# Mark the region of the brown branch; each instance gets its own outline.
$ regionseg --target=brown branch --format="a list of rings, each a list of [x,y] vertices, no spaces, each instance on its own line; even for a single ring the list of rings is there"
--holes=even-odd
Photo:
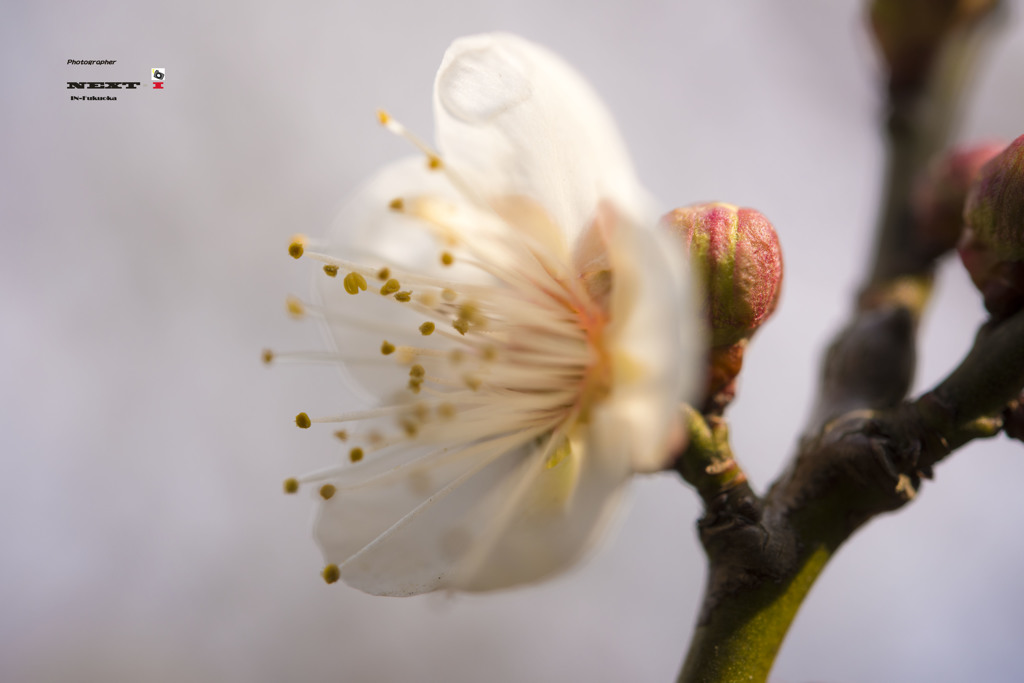
[[[849,324],[839,333],[826,354],[816,409],[792,462],[762,499],[755,495],[732,455],[721,414],[689,412],[690,445],[677,462],[677,470],[701,493],[707,511],[697,526],[710,563],[705,597],[680,681],[765,680],[800,604],[835,550],[857,529],[877,515],[900,508],[916,496],[922,479],[932,477],[932,466],[969,440],[996,435],[1006,420],[1019,420],[1019,401],[1024,385],[1024,311],[982,328],[968,357],[941,383],[915,401],[905,402],[916,364],[916,328],[931,291],[936,254],[915,242],[910,205],[911,182],[927,161],[948,143],[963,88],[993,19],[955,31],[939,55],[934,75],[918,89],[891,89],[887,128],[890,154],[874,259]]]

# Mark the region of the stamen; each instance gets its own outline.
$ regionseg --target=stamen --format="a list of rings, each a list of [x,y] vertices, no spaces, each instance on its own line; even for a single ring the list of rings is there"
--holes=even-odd
[[[452,265],[454,261],[454,257],[449,251],[443,251],[440,257],[440,260],[443,265],[448,266]]]
[[[454,301],[457,297],[457,293],[451,289],[446,288],[441,291],[441,296],[443,300],[450,303]]]
[[[406,303],[410,301],[412,292],[410,291],[400,291],[393,296],[398,302]]]
[[[346,275],[343,282],[345,291],[351,295],[355,295],[361,290],[366,291],[368,285],[363,275],[356,272],[351,272],[347,275]]]
[[[325,484],[320,488],[319,493],[321,497],[325,500],[331,499],[334,495],[336,491],[336,487],[331,484]]]
[[[387,280],[390,276],[390,268],[384,267],[377,272],[376,277],[382,281]]]
[[[453,326],[461,335],[465,335],[468,331],[470,326],[469,321],[461,318],[454,321]]]
[[[404,208],[404,200],[399,197],[398,198],[392,199],[389,203],[389,208],[394,211],[402,211]]]
[[[303,255],[306,241],[306,237],[302,235],[297,235],[292,238],[290,245],[289,243],[288,252],[293,258],[298,259]]]
[[[324,364],[335,365],[348,363],[353,364],[378,364],[391,363],[375,355],[371,356],[351,355],[340,354],[336,352],[318,352],[312,351],[290,352],[276,352],[268,350],[263,352],[263,362],[278,364],[284,363],[307,364]],[[390,328],[382,333],[395,332],[396,328]]]
[[[297,492],[299,488],[299,483],[297,479],[293,478],[287,478],[283,484],[283,489],[286,494],[293,494]]]
[[[434,155],[428,155],[428,168],[431,170],[437,170],[443,167],[442,160],[438,156]]]
[[[360,411],[352,411],[348,413],[332,416],[309,418],[310,422],[314,424],[334,423],[353,422],[372,419],[396,414],[406,410],[407,406],[392,404]],[[338,431],[334,434],[338,437]]]
[[[386,340],[381,343],[381,353],[384,355],[390,355],[395,351],[396,347],[391,343]]]
[[[400,425],[407,436],[413,438],[418,434],[419,426],[415,422],[407,418],[400,421]]]
[[[356,463],[362,460],[364,456],[364,452],[362,448],[356,447],[350,450],[349,455],[349,459],[351,463]]]
[[[304,429],[308,429],[311,425],[311,421],[308,415],[304,412],[300,412],[295,418],[295,422],[298,427]]]
[[[428,336],[434,332],[435,328],[435,323],[431,322],[425,322],[419,326],[420,333],[424,336]]]
[[[340,578],[340,571],[336,564],[327,564],[321,572],[322,577],[326,583],[331,584],[337,582]]]
[[[348,439],[348,432],[345,430],[338,430],[334,432],[334,436],[338,439],[343,442]]]
[[[385,296],[399,291],[401,287],[400,283],[395,279],[388,279],[385,283],[380,289],[380,294]]]
[[[295,297],[288,297],[286,300],[286,307],[289,314],[296,318],[301,318],[305,313],[305,307],[301,300]]]
[[[337,266],[328,264],[323,266],[323,271],[330,277],[336,277],[339,270]]]
[[[410,369],[409,373],[410,377],[415,378],[421,378],[425,376],[425,368],[419,364],[414,364]]]

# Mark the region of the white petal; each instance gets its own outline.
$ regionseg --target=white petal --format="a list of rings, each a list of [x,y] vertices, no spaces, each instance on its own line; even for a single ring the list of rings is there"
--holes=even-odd
[[[449,587],[451,570],[472,546],[493,518],[489,511],[497,505],[498,493],[516,470],[521,468],[534,447],[518,447],[504,440],[482,454],[478,451],[440,466],[425,467],[414,473],[403,472],[400,477],[383,477],[357,489],[339,491],[330,499],[322,503],[314,532],[327,562],[339,565],[343,581],[370,594],[399,596],[416,594]]]
[[[611,455],[623,452],[623,434],[602,442],[591,439],[586,428],[577,426],[563,453],[553,459],[542,452],[535,453],[529,463],[505,483],[500,508],[489,510],[493,525],[454,571],[449,581],[452,588],[469,591],[494,590],[539,580],[569,568],[586,555],[620,507],[621,495],[630,473],[628,460]]]
[[[599,200],[610,200],[637,221],[648,219],[649,199],[638,183],[625,146],[608,111],[583,78],[558,56],[524,39],[508,34],[484,34],[455,40],[444,57],[435,82],[436,139],[445,161],[485,198],[524,196],[539,202],[571,243],[594,213]]]
[[[657,471],[663,468],[670,453],[669,444],[678,420],[678,402],[691,400],[699,379],[698,372],[705,349],[706,332],[698,316],[692,281],[676,245],[659,232],[631,228],[620,223],[610,234],[609,255],[614,276],[609,327],[606,333],[613,364],[612,393],[599,407],[594,422],[597,430],[607,432],[603,439],[618,431],[633,435],[627,450],[635,472]]]

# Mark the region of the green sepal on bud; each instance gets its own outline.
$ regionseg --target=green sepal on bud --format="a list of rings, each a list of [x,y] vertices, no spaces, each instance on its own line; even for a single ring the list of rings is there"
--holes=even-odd
[[[912,196],[912,205],[915,240],[922,254],[930,258],[936,258],[956,247],[962,235],[964,227],[964,209],[968,193],[975,179],[984,165],[1006,148],[1005,142],[987,142],[953,149],[934,160],[918,178],[915,183]]]
[[[774,311],[777,305],[783,276],[782,254],[777,235],[771,223],[758,211],[722,203],[710,203],[674,209],[661,219],[661,225],[681,238],[706,293],[705,309],[712,332],[712,348],[728,347],[752,336]]]
[[[994,317],[1001,318],[1011,315],[1024,307],[1024,136],[1021,136],[985,165],[978,174],[968,193],[964,213],[966,228],[963,239],[958,249],[963,263],[970,274],[972,280],[984,296],[985,306]]]

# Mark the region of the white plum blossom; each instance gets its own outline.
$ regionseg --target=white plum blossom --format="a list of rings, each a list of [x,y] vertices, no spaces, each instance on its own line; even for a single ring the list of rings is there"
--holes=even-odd
[[[371,594],[403,596],[443,589],[481,591],[534,581],[569,567],[585,553],[606,526],[632,473],[662,470],[681,437],[679,404],[696,383],[704,338],[679,250],[655,231],[658,213],[638,181],[613,120],[586,82],[556,55],[515,35],[489,34],[459,39],[447,50],[434,83],[437,149],[429,148],[383,111],[380,122],[418,147],[421,155],[384,168],[349,202],[323,245],[298,237],[290,253],[321,262],[313,303],[291,302],[292,309],[323,318],[335,351],[327,355],[374,407],[342,415],[296,419],[300,427],[330,422],[344,450],[341,463],[286,483],[289,490],[312,483],[320,504],[314,532],[325,559],[324,579],[339,580]]]

